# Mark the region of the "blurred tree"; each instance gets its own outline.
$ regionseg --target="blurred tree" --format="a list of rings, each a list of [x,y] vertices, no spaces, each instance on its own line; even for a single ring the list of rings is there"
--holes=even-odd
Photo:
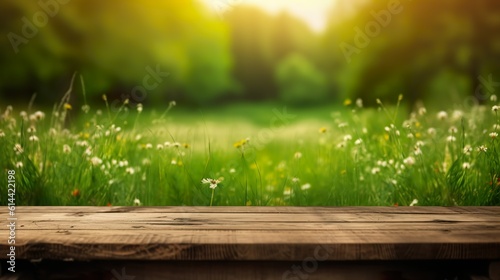
[[[317,104],[322,101],[324,101],[327,95],[327,90],[325,78],[321,72],[315,68],[315,66],[300,54],[294,53],[285,58],[277,67],[275,75],[279,89],[279,95],[280,99],[289,104],[298,105]]]
[[[234,57],[233,75],[240,85],[241,93],[244,98],[253,100],[272,99],[278,97],[278,90],[274,75],[278,64],[287,56],[292,53],[299,53],[313,63],[320,61],[319,52],[318,38],[305,23],[284,12],[274,16],[269,15],[255,7],[239,5],[227,12],[225,17],[231,30],[232,53]]]
[[[0,85],[0,94],[4,97],[13,93],[23,96],[29,96],[38,90],[40,99],[52,101],[58,98],[68,86],[71,75],[76,71],[82,74],[89,95],[100,96],[104,93],[115,94],[115,99],[123,100],[127,97],[134,103],[176,98],[194,102],[205,102],[228,92],[232,85],[229,71],[231,64],[229,49],[229,34],[226,26],[221,22],[205,14],[202,5],[193,0],[179,1],[124,1],[75,0],[70,2],[60,0],[28,1],[3,0],[0,5],[2,15],[0,29],[5,36],[1,36],[0,55],[1,66]]]
[[[500,57],[500,44],[496,35],[500,29],[500,2],[493,0],[474,2],[463,0],[445,0],[437,2],[428,0],[414,1],[375,1],[358,1],[357,11],[339,20],[332,20],[323,38],[325,48],[323,52],[326,62],[331,66],[329,70],[344,97],[362,97],[368,101],[374,102],[375,97],[397,99],[397,94],[402,93],[412,102],[418,99],[431,100],[437,95],[453,97],[457,100],[468,94],[472,94],[480,84],[479,75],[486,77],[500,69],[496,62]]]

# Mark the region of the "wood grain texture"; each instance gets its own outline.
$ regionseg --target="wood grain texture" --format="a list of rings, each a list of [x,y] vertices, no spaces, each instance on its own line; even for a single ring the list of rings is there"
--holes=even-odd
[[[463,260],[480,259],[491,260],[500,259],[500,207],[33,207],[16,207],[16,258],[21,259],[128,260],[237,261],[300,261],[311,258],[323,261],[352,260]],[[3,229],[5,238],[0,239],[0,254],[5,256],[9,247],[7,243],[8,231]],[[7,220],[7,213],[1,212],[0,219]]]

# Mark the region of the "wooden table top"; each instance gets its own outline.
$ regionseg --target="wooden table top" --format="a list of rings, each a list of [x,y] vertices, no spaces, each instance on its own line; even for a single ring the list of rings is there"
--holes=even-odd
[[[309,258],[321,260],[441,260],[500,259],[500,207],[114,207],[62,207],[20,206],[15,208],[15,250],[17,259],[132,260],[194,260],[299,261]],[[3,236],[0,240],[0,255],[5,256],[13,245],[7,243],[9,234],[8,227],[3,227]],[[0,219],[9,223],[9,213],[1,212]]]

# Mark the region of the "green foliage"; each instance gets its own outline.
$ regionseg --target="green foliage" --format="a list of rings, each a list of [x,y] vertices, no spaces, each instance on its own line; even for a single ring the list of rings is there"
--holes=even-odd
[[[299,105],[300,104],[314,104],[325,100],[327,93],[325,79],[320,71],[315,68],[308,60],[300,55],[295,53],[288,56],[278,65],[275,75],[277,83],[279,87],[279,95],[280,99],[289,104]]]
[[[0,112],[0,161],[3,172],[0,177],[5,183],[8,170],[15,170],[16,205],[134,205],[136,197],[143,205],[276,205],[306,206],[409,205],[417,198],[419,205],[500,205],[500,153],[498,107],[474,106],[465,111],[449,110],[440,113],[422,108],[408,115],[403,108],[386,107],[380,102],[380,109],[365,109],[357,104],[342,108],[321,107],[288,109],[271,106],[240,105],[237,111],[214,109],[197,116],[188,108],[176,109],[163,118],[146,107],[122,118],[115,113],[109,116],[93,108],[68,125],[67,119],[73,114],[68,105],[43,114],[39,111],[22,113],[10,108]],[[207,178],[218,180],[220,184],[213,190],[201,181]],[[7,194],[7,184],[1,184],[0,192]],[[3,195],[0,203],[6,204],[8,196]]]
[[[87,94],[95,100],[104,93],[130,99],[136,102],[151,102],[176,99],[192,102],[202,102],[225,94],[232,86],[229,70],[231,66],[228,31],[223,23],[206,15],[196,1],[96,1],[70,1],[65,4],[47,1],[56,5],[47,8],[36,1],[24,2],[8,0],[2,2],[2,15],[9,13],[7,17],[2,17],[1,33],[10,36],[1,36],[0,59],[2,66],[0,73],[0,95],[4,97],[11,96],[13,92],[29,96],[38,91],[38,100],[55,102],[59,97],[53,93],[64,91],[74,71],[81,73],[87,84]],[[35,15],[46,15],[48,19],[44,24]],[[138,92],[133,89],[142,86],[145,90]]]
[[[500,17],[500,2],[492,0],[478,2],[445,0],[437,2],[428,0],[418,1],[376,1],[372,0],[338,4],[334,9],[339,18],[332,18],[328,29],[323,36],[324,46],[323,56],[327,62],[328,71],[339,89],[342,97],[371,99],[375,96],[381,98],[395,98],[398,93],[403,92],[412,103],[418,99],[430,100],[437,96],[446,95],[452,90],[456,98],[462,98],[473,93],[481,84],[478,76],[486,77],[490,74],[498,72],[499,68],[495,63],[500,57],[500,49],[493,34],[500,28],[500,21],[492,20]],[[450,75],[457,78],[458,84],[450,80]],[[391,12],[390,3],[396,3]]]

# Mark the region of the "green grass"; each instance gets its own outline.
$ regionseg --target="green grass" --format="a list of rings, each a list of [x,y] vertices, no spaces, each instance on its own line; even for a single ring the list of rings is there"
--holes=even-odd
[[[191,110],[177,106],[165,113],[146,108],[140,113],[134,108],[113,112],[105,108],[92,108],[87,112],[66,106],[63,102],[52,110],[46,110],[43,117],[32,110],[21,116],[21,109],[2,108],[0,123],[0,161],[4,170],[0,185],[1,203],[7,206],[7,170],[15,170],[16,205],[133,205],[137,198],[141,205],[285,205],[300,206],[409,205],[416,199],[419,205],[500,205],[500,184],[499,139],[492,134],[499,131],[499,112],[493,112],[491,104],[469,108],[447,108],[447,118],[438,119],[438,112],[407,112],[406,108],[386,107],[381,103],[379,108],[359,108],[354,105],[303,109],[284,107],[278,104],[250,105],[241,104],[226,107]],[[221,179],[214,190],[201,182],[203,178]],[[289,118],[277,118],[284,110],[290,114]],[[23,152],[14,150],[17,143]]]

